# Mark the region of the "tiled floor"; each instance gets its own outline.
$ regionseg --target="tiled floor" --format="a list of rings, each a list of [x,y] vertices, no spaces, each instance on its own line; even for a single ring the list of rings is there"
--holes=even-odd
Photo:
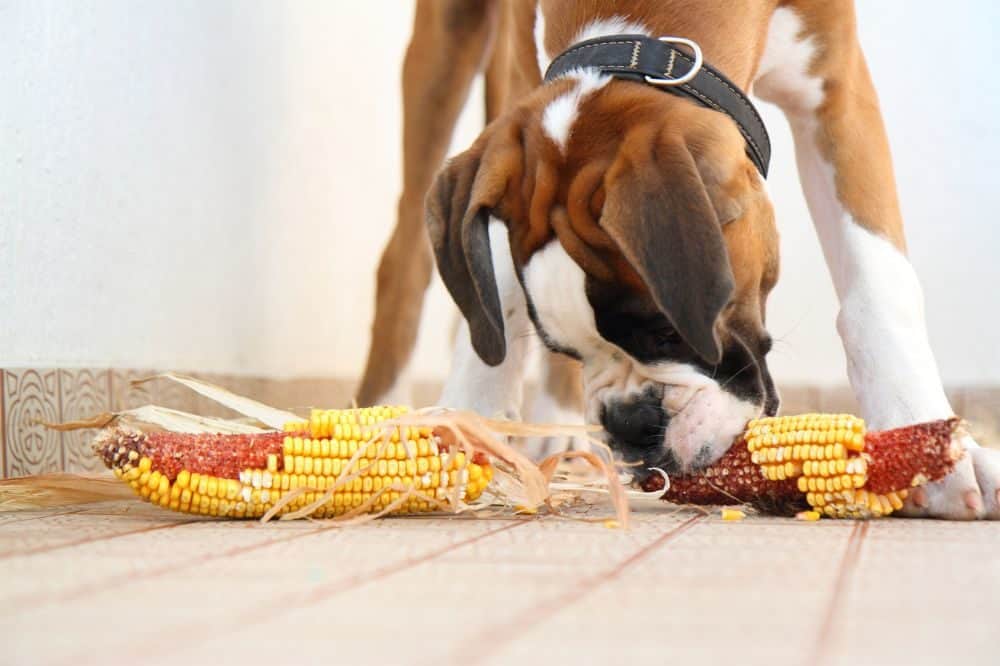
[[[1000,524],[888,520],[864,523],[749,518],[741,523],[723,522],[715,516],[657,505],[639,507],[631,531],[608,530],[598,524],[552,520],[388,519],[346,529],[316,522],[258,524],[193,520],[138,503],[124,502],[29,513],[0,513],[0,663],[8,664],[470,664],[851,664],[997,664],[1000,604]]]
[[[118,502],[0,515],[0,664],[311,664],[628,663],[851,664],[999,664],[996,619],[1000,614],[1000,523],[964,524],[901,520],[807,523],[754,516],[740,523],[723,523],[717,516],[656,504],[637,507],[633,529],[623,532],[588,523],[548,520],[427,518],[389,519],[350,528],[306,521],[267,524],[205,521],[173,514],[136,502]],[[152,402],[208,414],[220,411],[196,396],[164,382],[134,388],[129,380],[148,374],[139,370],[0,370],[0,476],[96,469],[87,449],[91,433],[54,433],[36,424]],[[282,407],[348,403],[351,385],[341,381],[272,382],[256,378],[207,378]],[[955,405],[990,442],[1000,429],[1000,391],[953,391]],[[785,392],[786,411],[854,409],[848,392],[798,389]]]

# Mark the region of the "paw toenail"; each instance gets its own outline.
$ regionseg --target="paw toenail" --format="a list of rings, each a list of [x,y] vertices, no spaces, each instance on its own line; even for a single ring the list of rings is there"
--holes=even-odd
[[[977,512],[982,510],[982,500],[979,492],[974,490],[969,490],[964,493],[964,498],[966,506],[970,509]]]

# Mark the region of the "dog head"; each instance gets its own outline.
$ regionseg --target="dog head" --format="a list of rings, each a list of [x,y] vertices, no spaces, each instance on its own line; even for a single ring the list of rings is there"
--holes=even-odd
[[[582,361],[587,422],[602,424],[609,444],[627,461],[676,473],[698,469],[720,458],[749,419],[777,410],[777,397],[764,360],[771,343],[765,329],[765,301],[777,277],[777,238],[772,208],[755,167],[746,156],[742,135],[726,116],[640,84],[580,72],[547,84],[489,126],[469,150],[451,160],[427,195],[427,221],[442,279],[468,322],[475,350],[487,364],[498,365],[505,357],[504,319],[494,277],[487,226],[491,217],[507,224],[511,252],[537,332],[548,347]]]

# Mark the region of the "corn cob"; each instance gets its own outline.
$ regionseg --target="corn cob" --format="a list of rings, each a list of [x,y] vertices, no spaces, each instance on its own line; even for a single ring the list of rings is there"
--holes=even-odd
[[[147,501],[176,511],[223,517],[246,518],[259,517],[276,507],[279,516],[319,502],[311,517],[330,517],[362,512],[412,513],[448,508],[457,500],[476,500],[492,478],[492,468],[482,454],[467,455],[464,451],[451,451],[430,428],[380,424],[404,414],[404,408],[377,407],[347,410],[313,410],[310,419],[287,424],[283,432],[275,431],[249,435],[185,434],[166,432],[143,433],[118,427],[103,432],[93,446],[109,468]]]
[[[943,478],[953,467],[962,452],[951,440],[960,420],[955,418],[878,432],[866,432],[864,420],[845,414],[808,414],[799,416],[772,417],[751,421],[745,432],[722,459],[699,474],[671,478],[669,487],[662,498],[671,502],[697,504],[754,504],[768,511],[790,513],[808,508],[831,517],[869,518],[887,515],[901,508],[910,488]],[[662,476],[651,474],[639,481],[645,491],[659,491],[666,485]]]

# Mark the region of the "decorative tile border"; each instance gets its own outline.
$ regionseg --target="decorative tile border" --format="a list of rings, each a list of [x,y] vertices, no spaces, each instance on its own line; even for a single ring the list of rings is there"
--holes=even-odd
[[[234,413],[172,382],[155,381],[139,386],[132,386],[132,380],[153,375],[156,371],[139,369],[52,369],[11,368],[0,370],[0,479],[57,471],[84,472],[100,471],[101,467],[89,448],[94,430],[62,433],[51,431],[38,424],[39,420],[55,422],[81,419],[97,414],[151,403],[207,415],[230,416]],[[353,381],[330,379],[277,380],[268,378],[202,374],[197,376],[268,404],[296,411],[315,405],[349,406],[355,385]],[[1000,447],[1000,386],[948,390],[955,410],[967,418],[981,443]],[[856,402],[848,389],[801,386],[782,389],[782,412],[787,413],[811,411],[857,411]],[[417,405],[432,404],[440,390],[439,382],[415,382],[412,394]],[[530,396],[534,391],[529,386],[525,393]]]
[[[4,371],[4,384],[3,388],[4,414],[5,475],[13,477],[54,472],[65,468],[61,433],[44,428],[38,421],[59,421],[61,412],[61,403],[58,385],[58,371],[51,369],[19,369]]]
[[[59,388],[61,399],[61,407],[60,420],[66,421],[83,419],[99,413],[111,410],[111,379],[109,370],[59,370]],[[93,431],[73,431],[62,434],[65,470],[96,472],[103,468],[98,458],[91,453],[90,444],[93,437]]]
[[[7,478],[6,455],[6,439],[7,441],[5,426],[5,401],[3,398],[5,394],[4,387],[5,384],[4,379],[5,371],[0,368],[0,478]]]

